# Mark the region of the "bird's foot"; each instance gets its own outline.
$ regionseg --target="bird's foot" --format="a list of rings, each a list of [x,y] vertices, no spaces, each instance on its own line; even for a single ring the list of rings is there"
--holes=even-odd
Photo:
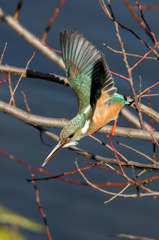
[[[115,120],[114,123],[113,127],[112,125],[112,130],[111,135],[114,136],[114,134],[117,124],[117,120]]]

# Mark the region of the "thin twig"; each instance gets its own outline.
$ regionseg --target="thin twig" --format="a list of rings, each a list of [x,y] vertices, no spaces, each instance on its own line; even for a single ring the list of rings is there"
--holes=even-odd
[[[131,88],[134,98],[135,101],[135,105],[138,115],[141,126],[141,128],[146,130],[149,133],[153,139],[153,140],[158,147],[159,145],[159,144],[153,135],[147,128],[144,124],[141,113],[139,110],[139,107],[137,97],[134,86],[132,78],[132,68],[130,68],[126,58],[124,46],[120,36],[118,27],[118,23],[114,20],[114,22],[116,29],[118,39],[121,46],[122,52],[123,52],[124,60],[128,73],[129,77],[129,81]],[[111,9],[110,2],[109,0],[108,0],[110,9]]]
[[[153,238],[154,239],[151,238],[139,236],[127,234],[123,233],[125,234],[121,233],[120,233],[112,236],[116,237],[120,238],[118,237],[129,239],[145,240],[157,240]]]
[[[125,173],[121,164],[121,162],[118,157],[117,154],[116,149],[115,149],[111,140],[109,136],[109,131],[107,134],[107,137],[110,143],[115,155],[115,157],[117,160],[119,164],[120,170],[121,168],[122,175],[126,177],[128,181],[129,181]],[[127,162],[128,164],[128,161]]]
[[[157,42],[153,48],[148,52],[135,64],[133,64],[135,65],[131,67],[131,71],[132,70],[142,61],[144,61],[142,60],[154,50],[152,49],[155,49],[159,44],[159,42]]]
[[[114,75],[126,80],[127,81],[129,81],[128,78],[120,74],[114,72],[110,70],[110,72]]]
[[[33,184],[35,191],[36,197],[36,201],[38,205],[39,210],[42,216],[44,223],[47,234],[49,240],[52,240],[51,234],[47,223],[46,215],[43,210],[40,200],[39,192],[38,188],[35,184],[34,178],[34,174],[32,174],[32,178],[31,183]]]
[[[41,168],[37,168],[26,163],[12,155],[9,154],[0,148],[0,153],[14,161],[20,164],[30,170],[32,170],[41,173],[45,174],[45,175],[50,177],[48,178],[41,178],[35,179],[34,177],[34,181],[38,181],[42,179],[43,180],[47,180],[51,178],[61,180],[59,181],[64,181],[70,183],[72,183],[78,185],[86,185],[88,184],[79,181],[63,178],[61,177],[65,174],[66,175],[78,172],[76,171],[77,170],[66,173],[65,173],[58,175],[54,175],[46,171]],[[95,183],[96,186],[103,187],[123,187],[127,185],[127,183],[119,183],[108,182],[104,183],[99,183],[97,184]],[[158,176],[153,176],[149,178],[140,180],[137,181],[137,184],[147,184],[150,182],[154,181],[159,180],[159,176],[157,175]],[[156,169],[156,166],[155,168],[153,164],[151,170]],[[89,169],[89,167],[88,167],[87,167],[82,170]],[[100,162],[97,164],[106,164]],[[93,164],[93,167],[97,166]],[[32,180],[26,180],[29,182]],[[132,182],[131,185],[134,185]],[[129,161],[130,165],[132,162],[130,163]],[[144,164],[143,166],[145,166]],[[113,172],[115,172],[114,170]]]
[[[143,156],[149,160],[154,163],[154,160],[147,155],[136,149],[134,149],[134,148],[122,143],[118,142],[117,142],[119,145],[132,150],[139,154]],[[159,163],[156,162],[156,163],[159,167]]]
[[[31,111],[27,102],[26,97],[26,96],[23,91],[21,91],[22,95],[23,95],[25,104],[29,114],[30,112],[31,114]]]
[[[20,10],[22,6],[23,0],[19,0],[16,10],[14,14],[14,15],[13,19],[17,21],[19,16]]]
[[[107,45],[108,44],[103,43],[104,47],[105,46],[110,50],[116,53],[121,54],[122,54],[122,51],[119,51],[114,49]],[[143,56],[135,54],[129,53],[124,53],[128,56],[130,56],[139,58],[143,58]],[[145,59],[155,60],[159,60],[157,58],[153,57],[147,57],[149,56],[145,57]]]
[[[131,12],[134,18],[140,25],[148,35],[154,43],[154,39],[151,33],[150,27],[149,29],[145,21],[144,22],[139,19],[139,17],[138,17],[130,3],[127,2],[127,0],[123,0],[126,5]]]
[[[89,137],[90,137],[101,144],[105,146],[115,153],[116,154],[118,154],[128,165],[129,163],[129,162],[121,153],[116,150],[111,146],[110,146],[107,144],[106,144],[97,138],[92,135],[89,135]],[[107,135],[108,137],[109,132],[108,130]]]
[[[146,20],[145,19],[144,15],[143,14],[141,5],[139,5],[139,4],[136,0],[135,2],[136,4],[139,8],[141,15],[141,19],[142,17],[143,21],[145,24],[149,32],[148,34],[155,44],[157,43],[157,41],[155,35],[151,30]],[[159,48],[158,45],[157,47]]]
[[[49,177],[58,179],[58,180],[66,182],[71,183],[78,185],[83,185],[83,183],[82,182],[70,179],[64,178],[58,175],[58,176],[55,175],[47,171],[46,171],[42,168],[35,167],[23,161],[16,157],[11,154],[7,153],[7,152],[0,148],[0,153],[5,156],[21,165],[29,170],[30,170],[41,173]],[[29,179],[28,183],[30,181]]]
[[[4,47],[3,52],[1,55],[0,62],[0,66],[2,63],[3,57],[5,53],[7,46],[7,42],[6,42]]]
[[[94,188],[104,193],[115,196],[117,195],[117,193],[115,193],[108,191],[102,189],[91,183],[80,170],[78,164],[77,165],[77,161],[76,159],[75,163],[78,170],[81,175],[86,182],[87,183],[93,188]],[[141,192],[140,197],[153,196],[159,196],[159,192],[153,192],[151,193],[142,193]],[[119,193],[118,192],[118,196],[123,197],[138,197],[138,195],[136,194],[125,194]]]
[[[15,21],[14,21],[13,17],[9,15],[2,10],[2,8],[0,8],[0,19],[4,22],[9,26],[15,30],[18,34],[31,44],[40,51],[49,59],[54,62],[58,66],[64,70],[65,70],[64,62],[63,62],[62,58],[57,55],[56,53],[45,47],[40,43],[36,36],[29,31],[20,24],[19,22]]]
[[[153,143],[153,156],[154,164],[156,164],[156,146],[154,142]],[[148,100],[147,98],[148,102],[148,105],[151,110],[150,98],[149,96],[150,94],[150,90],[148,90]],[[155,131],[154,122],[152,117],[151,120],[152,130]]]
[[[67,0],[61,0],[61,1],[58,5],[54,12],[53,16],[51,17],[47,27],[46,28],[44,32],[41,40],[44,42],[45,42],[49,31],[50,30],[53,23],[57,17],[59,13],[61,8],[65,2]]]
[[[150,5],[146,4],[141,6],[142,10],[151,10],[152,11],[159,10],[159,4],[155,5]],[[134,10],[137,11],[139,11],[139,8],[136,6],[134,6]]]
[[[104,2],[104,0],[99,0],[99,2],[104,11],[107,15],[110,20],[115,21],[119,24],[120,27],[130,32],[131,33],[148,48],[151,49],[151,46],[150,46],[136,34],[133,30],[126,27],[119,22],[114,19],[108,10]],[[159,60],[159,56],[158,54],[154,49],[153,52],[157,57]],[[110,8],[110,4],[108,0],[108,5]]]
[[[114,23],[116,30],[117,34],[116,34],[120,44],[122,51],[124,59],[122,60],[125,62],[125,66],[126,66],[129,78],[129,82],[131,89],[132,92],[134,97],[136,110],[137,110],[139,116],[139,109],[137,97],[134,86],[132,78],[132,71],[129,66],[126,55],[125,54],[124,44],[123,43],[120,36],[119,31],[118,24],[115,20]],[[142,120],[140,116],[139,117],[139,121],[141,125],[142,130],[143,129]]]
[[[38,39],[41,43],[41,44],[52,51],[59,53],[62,53],[62,51],[54,49],[46,45],[43,41],[38,38]]]
[[[141,116],[141,112],[140,108],[141,104],[141,85],[142,79],[140,75],[139,77],[140,81],[139,90],[139,95],[138,93],[139,99],[139,114],[138,112],[139,116]]]
[[[144,97],[152,97],[159,96],[159,94],[149,94],[145,95],[147,94],[143,95],[142,94],[141,98]],[[149,91],[149,90],[148,89],[148,91]]]
[[[26,66],[25,70],[20,77],[12,93],[9,104],[10,105],[13,99],[16,89],[17,89],[20,82],[23,77],[23,76],[28,68],[29,65],[35,54],[35,51],[32,56],[28,62]]]
[[[111,201],[115,199],[117,197],[121,195],[131,184],[129,182],[121,191],[114,196],[108,200],[103,203],[106,204]]]
[[[159,84],[159,80],[158,82],[145,89],[145,90],[140,93],[142,95],[149,90],[153,88]]]
[[[116,196],[116,193],[115,193],[108,191],[102,189],[91,183],[85,176],[80,169],[77,163],[77,159],[75,162],[75,166],[76,165],[78,171],[86,182],[88,184],[93,188],[94,188],[104,193],[111,195]],[[125,196],[122,194],[118,194],[118,196]]]
[[[11,96],[13,96],[12,98],[12,102],[14,107],[16,106],[15,103],[15,99],[14,99],[12,87],[11,80],[11,75],[12,74],[8,73],[8,78],[9,88]]]
[[[8,76],[9,75],[4,73],[0,75],[0,92],[3,84],[4,83],[6,82],[6,79]]]

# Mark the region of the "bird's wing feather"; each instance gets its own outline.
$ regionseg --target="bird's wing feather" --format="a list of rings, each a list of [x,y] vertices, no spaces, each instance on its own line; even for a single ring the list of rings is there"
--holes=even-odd
[[[114,82],[111,74],[104,58],[104,55],[99,52],[96,47],[90,42],[77,32],[70,31],[72,32],[68,33],[66,29],[64,32],[60,32],[60,42],[63,60],[65,64],[66,68],[66,74],[68,78],[71,87],[77,96],[79,108],[79,113],[90,105],[94,108],[99,98],[101,98],[103,93],[107,93],[108,97],[110,97],[116,92],[116,88],[114,86]]]

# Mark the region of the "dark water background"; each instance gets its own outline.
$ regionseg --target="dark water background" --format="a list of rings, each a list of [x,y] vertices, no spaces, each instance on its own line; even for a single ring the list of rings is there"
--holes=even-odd
[[[158,198],[117,198],[104,206],[103,202],[111,197],[92,188],[67,183],[56,180],[38,182],[41,202],[47,217],[48,223],[53,239],[86,239],[97,240],[115,239],[112,234],[122,233],[142,236],[159,239],[158,227],[159,223],[158,217],[159,209]],[[59,50],[59,31],[65,29],[79,31],[103,52],[105,53],[108,64],[111,70],[126,76],[127,74],[122,55],[114,53],[104,47],[103,42],[116,49],[121,50],[116,35],[114,25],[107,17],[98,2],[94,0],[76,1],[67,0],[54,23],[47,40],[47,45]],[[49,117],[72,119],[77,112],[77,103],[76,98],[72,90],[57,84],[41,80],[27,79],[22,80],[15,94],[16,106],[26,111],[21,91],[23,90],[26,95],[28,103],[31,109],[31,113]],[[0,203],[21,214],[41,222],[43,222],[35,200],[35,193],[31,184],[26,181],[30,177],[32,172],[0,154]],[[14,118],[0,112],[0,147],[9,153],[30,164],[39,168],[51,149],[41,143],[38,131]],[[28,68],[48,73],[50,72],[65,76],[64,72],[34,48],[4,23],[0,21],[0,55],[3,50],[5,42],[9,43],[2,63],[24,68],[35,50],[35,56]],[[59,1],[37,0],[39,1],[25,1],[19,19],[22,24],[38,37],[41,37],[48,21]],[[142,77],[142,90],[158,81],[158,61],[144,60],[133,72],[133,77],[136,90],[138,90],[140,74]],[[149,44],[153,45],[150,39],[133,18],[122,1],[111,1],[115,16],[122,23],[133,30]],[[44,168],[54,174],[58,174],[76,169],[74,162],[76,155],[68,149],[64,149]],[[115,144],[115,140],[125,143],[152,157],[152,143],[118,138],[113,138],[113,143],[128,159],[141,162],[146,162],[146,160],[132,151],[120,148]],[[148,51],[134,36],[127,31],[119,29],[127,52],[143,55]],[[120,182],[124,180],[115,175],[96,169],[85,172],[87,178],[92,182]],[[83,148],[106,157],[114,157],[112,152],[87,137],[80,141],[79,147]],[[159,11],[145,11],[144,15],[152,30],[156,35],[159,39]],[[115,82],[119,93],[129,96],[131,93],[129,83],[115,76]],[[13,15],[17,1],[1,0],[0,5],[7,13]],[[0,99],[9,103],[10,94],[7,81],[2,87],[0,94]],[[47,239],[46,235],[23,231],[29,239]],[[151,98],[151,106],[159,112],[158,97]],[[117,125],[131,127],[121,116]],[[85,166],[83,157],[77,155],[79,167]],[[45,136],[45,141],[54,147],[56,143]],[[128,57],[131,66],[139,59]],[[69,178],[83,181],[80,175],[76,175]],[[12,75],[12,85],[16,84],[18,77]],[[136,193],[136,189],[132,186],[126,193]],[[96,135],[102,140],[108,143],[106,136]],[[150,186],[158,191],[158,181]],[[158,86],[150,92],[156,94],[159,90]],[[114,189],[106,189],[118,192],[122,189],[112,188]],[[55,133],[59,134],[60,130],[52,129]],[[150,2],[157,5],[158,0]],[[36,178],[41,174],[35,173]],[[151,1],[144,1],[145,5]],[[149,118],[143,116],[148,122]],[[147,103],[145,98],[142,103]]]

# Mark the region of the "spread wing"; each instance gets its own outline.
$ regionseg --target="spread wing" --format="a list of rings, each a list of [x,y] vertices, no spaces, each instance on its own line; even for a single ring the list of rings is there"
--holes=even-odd
[[[83,111],[90,105],[93,110],[97,102],[103,95],[105,99],[112,96],[113,96],[117,89],[114,86],[114,82],[111,74],[107,65],[103,54],[99,51],[98,51],[96,47],[76,31],[75,33],[71,30],[70,34],[66,29],[64,32],[60,32],[60,42],[63,60],[65,64],[66,68],[66,74],[69,81],[71,87],[77,96],[79,108],[79,114]]]

